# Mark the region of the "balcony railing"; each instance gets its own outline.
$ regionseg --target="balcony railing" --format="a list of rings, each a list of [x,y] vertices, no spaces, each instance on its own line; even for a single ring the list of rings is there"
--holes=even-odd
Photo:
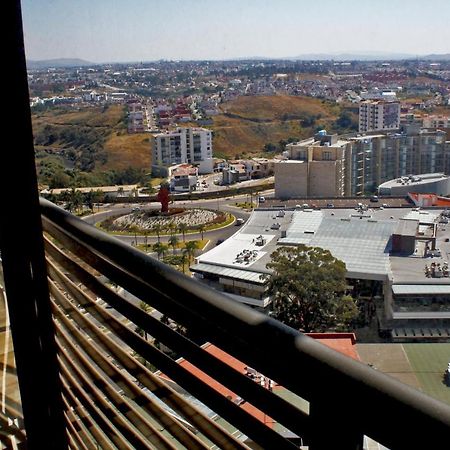
[[[448,442],[450,423],[450,407],[364,365],[332,350],[308,337],[209,288],[91,226],[45,200],[41,200],[48,270],[48,279],[54,324],[66,430],[70,448],[226,448],[260,447],[273,449],[294,448],[301,442],[311,449],[362,449],[365,434],[388,448],[434,448],[431,443]],[[309,402],[308,414],[207,352],[203,347],[181,334],[134,302],[126,299],[119,287],[132,294],[150,307],[176,322]],[[291,432],[281,434],[265,424],[165,353],[160,348],[168,348]],[[173,388],[167,377],[229,424],[224,428]],[[165,374],[165,378],[155,373],[155,368]]]
[[[6,101],[13,109],[10,115],[21,132],[15,134],[15,149],[0,166],[4,210],[0,218],[0,237],[6,293],[24,421],[16,419],[21,412],[2,407],[0,415],[0,442],[6,447],[33,450],[89,449],[204,448],[295,448],[301,441],[312,449],[362,449],[365,434],[391,449],[445,448],[450,431],[450,407],[326,347],[310,338],[187,277],[114,238],[105,234],[45,200],[38,201],[20,2],[6,2],[4,16],[13,29],[7,33],[8,60]],[[263,374],[309,403],[307,412],[258,384],[148,312],[146,308],[152,308],[196,335]],[[212,386],[218,382],[256,409],[250,409],[229,399]],[[211,382],[160,350],[168,348],[210,377]],[[270,428],[250,412],[257,409],[280,425]],[[45,234],[45,256],[42,246],[41,213]],[[126,300],[125,291],[134,295],[139,304]],[[17,168],[23,178],[17,182]],[[278,432],[283,427],[291,433]]]

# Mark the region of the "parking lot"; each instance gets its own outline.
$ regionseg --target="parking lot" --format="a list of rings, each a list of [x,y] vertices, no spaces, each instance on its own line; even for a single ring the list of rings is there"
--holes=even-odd
[[[320,199],[309,199],[311,198],[297,199],[283,200],[267,198],[264,207],[278,207],[282,205],[293,208],[299,205],[301,206],[306,205],[311,208],[353,208],[357,207],[359,203],[372,208],[389,207],[393,208],[406,207],[410,207],[414,206],[409,200],[404,197],[377,198],[375,202],[369,197],[354,197],[352,198],[342,198]]]

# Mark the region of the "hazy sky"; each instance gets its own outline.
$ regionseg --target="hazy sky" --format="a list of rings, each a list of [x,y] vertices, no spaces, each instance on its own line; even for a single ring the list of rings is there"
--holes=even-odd
[[[384,52],[407,53],[415,55],[450,52],[450,0],[212,0],[22,0],[27,59],[80,58],[94,62],[133,61],[148,61],[160,59],[228,59],[247,56],[284,57],[313,53],[362,52]]]

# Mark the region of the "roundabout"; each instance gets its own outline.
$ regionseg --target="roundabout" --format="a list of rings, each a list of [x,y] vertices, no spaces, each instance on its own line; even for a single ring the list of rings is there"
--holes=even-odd
[[[186,233],[191,233],[208,231],[231,224],[235,220],[234,216],[223,211],[195,207],[189,208],[176,207],[170,209],[166,212],[161,212],[157,210],[145,210],[137,209],[119,216],[110,217],[100,222],[100,227],[106,231],[113,233],[121,233],[159,234],[173,234],[177,232]]]

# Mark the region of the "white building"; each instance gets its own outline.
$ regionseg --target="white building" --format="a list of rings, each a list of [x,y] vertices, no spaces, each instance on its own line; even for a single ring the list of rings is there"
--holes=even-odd
[[[361,210],[338,208],[312,209],[300,207],[286,207],[279,200],[273,207],[269,204],[253,211],[252,215],[238,231],[224,242],[197,257],[194,265],[190,268],[196,279],[226,294],[231,299],[268,312],[272,300],[267,290],[266,277],[271,272],[267,265],[271,260],[271,254],[280,246],[296,246],[300,244],[329,250],[332,255],[345,263],[350,286],[358,284],[366,286],[379,306],[380,329],[391,330],[393,340],[420,340],[433,339],[450,341],[450,283],[448,261],[450,245],[445,227],[450,217],[444,206],[427,210],[423,209],[391,208],[380,207]]]
[[[394,130],[400,128],[400,102],[373,101],[369,100],[360,103],[359,108],[359,132],[365,132],[381,130]]]
[[[427,174],[405,176],[391,180],[381,184],[378,188],[379,195],[396,196],[406,196],[409,192],[420,193],[431,193],[440,196],[445,196],[450,195],[450,177],[442,173],[433,173]]]
[[[165,168],[172,165],[187,163],[197,166],[199,174],[212,173],[214,164],[212,154],[212,135],[211,131],[203,128],[178,128],[175,130],[153,135],[151,139],[152,151],[152,165],[154,170]]]
[[[450,116],[444,116],[430,115],[432,116],[427,116],[423,118],[423,127],[426,128],[450,128]]]

